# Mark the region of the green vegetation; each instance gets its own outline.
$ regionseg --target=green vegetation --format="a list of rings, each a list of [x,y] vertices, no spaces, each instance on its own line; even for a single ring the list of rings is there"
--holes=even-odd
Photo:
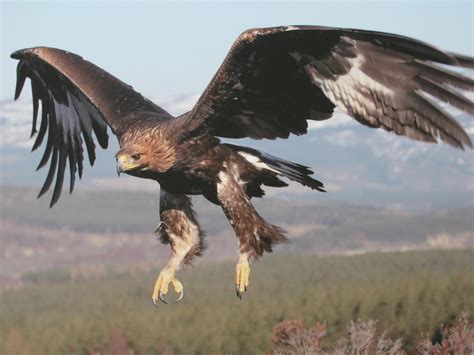
[[[345,334],[347,323],[351,320],[379,319],[378,329],[388,329],[388,336],[395,339],[403,336],[408,351],[425,332],[435,333],[439,324],[452,322],[461,311],[474,312],[474,255],[473,251],[432,251],[425,252],[374,254],[347,257],[331,256],[272,255],[253,265],[250,289],[241,301],[235,297],[233,286],[233,264],[228,262],[199,265],[180,274],[186,290],[186,296],[182,303],[154,308],[151,303],[150,292],[156,273],[111,273],[104,277],[71,281],[67,273],[27,275],[23,278],[32,284],[21,289],[3,291],[0,297],[0,328],[1,338],[0,351],[5,348],[7,334],[31,354],[87,353],[106,347],[112,334],[126,339],[126,344],[137,354],[155,353],[159,349],[167,349],[173,353],[219,354],[223,353],[244,354],[264,353],[270,351],[272,328],[284,319],[301,319],[307,327],[327,320],[327,344],[332,344]]]

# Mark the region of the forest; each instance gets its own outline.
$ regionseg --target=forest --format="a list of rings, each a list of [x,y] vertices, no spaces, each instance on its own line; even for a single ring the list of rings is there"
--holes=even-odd
[[[0,295],[0,319],[1,349],[7,354],[13,347],[17,354],[100,354],[110,353],[157,354],[258,354],[271,352],[275,345],[275,327],[282,322],[296,320],[301,327],[313,327],[316,323],[325,324],[323,350],[332,352],[346,334],[350,321],[377,322],[378,336],[385,330],[388,338],[401,340],[404,350],[413,353],[418,342],[425,338],[435,341],[440,333],[439,324],[451,325],[461,312],[474,313],[474,274],[472,250],[452,251],[424,251],[379,253],[351,256],[319,256],[288,253],[268,256],[252,266],[250,289],[241,301],[235,297],[233,281],[233,262],[206,262],[186,269],[179,275],[185,286],[186,296],[181,303],[154,308],[150,299],[150,293],[157,271],[110,268],[100,273],[93,272],[78,274],[66,269],[24,273],[22,287],[3,290]]]

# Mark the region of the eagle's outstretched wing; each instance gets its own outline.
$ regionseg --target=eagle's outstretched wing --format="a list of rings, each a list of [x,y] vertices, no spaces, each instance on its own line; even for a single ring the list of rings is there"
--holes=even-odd
[[[70,181],[70,193],[73,189],[76,171],[82,177],[83,163],[83,141],[85,142],[90,164],[93,165],[95,158],[95,148],[93,133],[101,147],[105,149],[108,144],[107,125],[119,137],[125,132],[133,127],[137,112],[151,111],[158,117],[171,117],[168,113],[135,91],[128,85],[91,63],[72,53],[57,49],[44,47],[37,47],[14,52],[10,57],[20,60],[17,69],[17,80],[15,99],[19,97],[27,77],[31,79],[33,106],[32,136],[38,133],[32,149],[38,149],[47,134],[46,148],[37,169],[42,167],[50,160],[49,171],[39,196],[48,191],[56,173],[56,180],[51,202],[51,206],[57,201],[61,193],[67,161],[69,159]],[[41,122],[37,132],[37,120],[40,101],[41,103]]]
[[[190,129],[206,130],[218,136],[233,138],[287,138],[290,133],[301,135],[307,132],[307,120],[322,120],[330,118],[336,106],[363,124],[373,127],[378,127],[422,141],[435,142],[437,138],[459,148],[472,145],[470,138],[450,113],[443,111],[433,99],[438,99],[470,114],[474,114],[474,104],[458,90],[474,91],[474,80],[449,70],[438,64],[444,64],[474,68],[474,59],[446,53],[420,41],[400,36],[377,32],[310,26],[288,26],[247,30],[239,36],[221,66],[194,108],[187,114]]]

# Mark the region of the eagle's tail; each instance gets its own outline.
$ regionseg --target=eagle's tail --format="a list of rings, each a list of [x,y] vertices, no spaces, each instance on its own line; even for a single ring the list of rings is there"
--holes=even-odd
[[[279,158],[252,148],[229,144],[225,144],[230,148],[236,152],[260,170],[266,170],[286,177],[303,185],[322,192],[325,192],[324,185],[323,183],[311,177],[313,172],[309,167]],[[279,186],[277,185],[269,185],[272,186]]]

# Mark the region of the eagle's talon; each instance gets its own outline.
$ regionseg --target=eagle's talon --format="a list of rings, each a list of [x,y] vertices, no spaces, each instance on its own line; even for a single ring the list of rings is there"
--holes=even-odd
[[[176,278],[168,272],[162,271],[156,281],[155,284],[152,296],[153,305],[158,306],[158,300],[166,304],[168,303],[164,297],[168,293],[169,287],[170,283],[174,289],[177,294],[178,292],[178,298],[172,303],[177,303],[181,301],[184,297],[184,289],[182,283]]]
[[[248,261],[242,261],[237,264],[236,269],[236,277],[235,281],[236,287],[236,294],[239,299],[243,299],[242,298],[243,293],[247,291],[247,288],[249,284],[250,267]]]

